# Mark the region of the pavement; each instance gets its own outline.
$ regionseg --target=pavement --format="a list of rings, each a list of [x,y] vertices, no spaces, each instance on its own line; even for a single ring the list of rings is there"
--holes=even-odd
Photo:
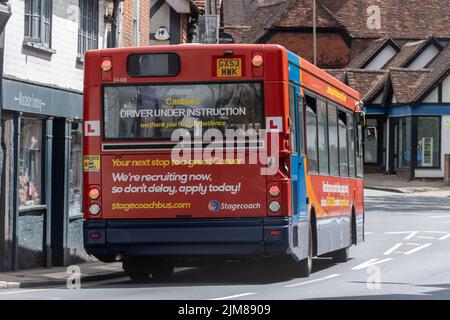
[[[79,274],[79,278],[82,283],[118,278],[126,275],[123,271],[121,263],[113,263],[107,264],[99,262],[91,262],[65,267],[59,267],[45,268],[29,269],[18,271],[0,273],[0,289],[32,288],[37,287],[61,285],[66,285],[68,279],[74,281],[74,272]]]
[[[193,268],[177,269],[173,279],[164,282],[134,283],[126,276],[87,283],[82,282],[80,290],[69,290],[64,286],[37,287],[30,289],[13,289],[0,290],[0,299],[39,299],[46,300],[71,299],[96,300],[100,299],[157,300],[287,300],[310,299],[386,299],[390,300],[403,299],[450,299],[450,232],[450,198],[423,195],[387,192],[375,190],[366,190],[366,225],[365,229],[366,241],[351,248],[350,253],[351,259],[345,263],[336,263],[330,258],[313,258],[313,272],[308,279],[280,273],[279,270],[269,270],[257,262],[236,262],[203,268]]]
[[[435,180],[425,179],[415,179],[410,181],[401,178],[395,175],[375,174],[366,174],[364,177],[364,185],[366,189],[409,194],[420,194],[425,196],[450,197],[450,186],[445,184],[442,179]]]

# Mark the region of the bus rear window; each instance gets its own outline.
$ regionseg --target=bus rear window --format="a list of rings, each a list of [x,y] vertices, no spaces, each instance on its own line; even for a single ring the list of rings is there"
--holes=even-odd
[[[224,136],[227,129],[258,133],[263,127],[263,110],[261,84],[254,82],[249,83],[193,84],[148,85],[138,86],[104,86],[104,139],[137,140],[171,140],[172,133],[177,129],[186,129],[193,137],[194,131],[201,124],[203,132],[209,129],[218,129]]]
[[[127,64],[128,74],[132,77],[138,77],[175,76],[179,73],[180,65],[180,60],[178,55],[174,53],[152,53],[150,54],[134,54],[129,56]]]

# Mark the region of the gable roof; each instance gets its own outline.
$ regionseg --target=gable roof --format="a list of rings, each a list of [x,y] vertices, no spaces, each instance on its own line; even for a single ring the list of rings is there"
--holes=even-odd
[[[424,81],[429,75],[433,71],[429,69],[411,70],[412,69],[397,68],[393,68],[389,70],[390,82],[392,89],[393,94],[395,98],[396,103],[401,104],[408,104],[412,102],[415,93],[422,85]]]
[[[433,61],[429,67],[432,71],[424,80],[421,86],[415,93],[412,100],[415,102],[419,102],[435,85],[439,81],[449,72],[450,68],[450,41],[446,46],[440,53]]]
[[[348,85],[361,93],[362,99],[363,101],[367,101],[373,97],[385,84],[388,77],[388,71],[384,70],[370,70],[372,71],[364,70],[347,70],[346,75]]]
[[[425,49],[430,45],[434,45],[440,49],[442,49],[442,47],[438,41],[434,37],[430,37],[419,41],[408,42],[403,46],[398,54],[387,64],[386,68],[393,67],[406,67],[410,63]]]
[[[372,41],[370,45],[359,55],[348,64],[347,68],[362,68],[372,59],[384,48],[388,45],[392,45],[396,51],[401,51],[398,45],[391,37],[387,36],[373,41]]]

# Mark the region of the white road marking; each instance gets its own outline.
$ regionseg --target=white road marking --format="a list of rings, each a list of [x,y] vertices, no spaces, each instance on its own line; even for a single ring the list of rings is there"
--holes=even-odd
[[[405,240],[408,240],[413,238],[413,237],[419,233],[419,231],[416,231],[412,232],[407,236],[403,239]]]
[[[432,243],[428,243],[426,244],[425,244],[419,247],[413,249],[404,253],[405,255],[409,255],[414,253],[427,247],[432,245]]]
[[[375,259],[371,259],[352,268],[352,270],[357,270],[366,269],[367,267],[379,264],[393,260],[393,258],[387,258],[382,260],[378,260],[378,258],[373,258]]]
[[[434,239],[438,239],[436,237],[424,236],[419,236],[416,238],[423,239],[432,239],[430,240]]]
[[[437,240],[444,240],[448,238],[450,238],[450,234],[448,234],[446,235],[441,237]]]
[[[339,276],[339,274],[332,274],[325,277],[312,280],[299,283],[295,284],[287,285],[283,287],[288,288],[296,287],[313,283],[330,279],[334,278]]]
[[[252,295],[254,295],[257,293],[253,293],[249,292],[250,293],[245,293],[229,296],[217,298],[211,299],[209,300],[215,300],[217,301],[222,300],[226,300],[240,297]]]
[[[441,215],[439,216],[430,216],[428,217],[434,219],[445,218],[450,218],[450,215]]]
[[[402,243],[398,243],[396,244],[391,248],[387,250],[387,251],[382,254],[384,255],[389,255],[395,251],[396,250],[403,245]]]

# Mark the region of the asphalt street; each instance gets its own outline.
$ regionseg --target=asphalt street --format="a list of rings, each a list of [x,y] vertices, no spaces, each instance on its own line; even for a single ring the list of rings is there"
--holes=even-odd
[[[314,258],[314,271],[310,278],[295,278],[285,275],[281,275],[274,270],[269,271],[258,263],[246,263],[238,262],[206,268],[178,269],[172,281],[165,283],[136,284],[125,278],[99,282],[81,284],[81,289],[71,290],[64,288],[45,288],[0,290],[0,299],[186,299],[247,300],[338,299],[450,299],[450,198],[390,193],[380,191],[366,190],[366,242],[350,249],[351,260],[346,263],[338,264],[327,258]]]

